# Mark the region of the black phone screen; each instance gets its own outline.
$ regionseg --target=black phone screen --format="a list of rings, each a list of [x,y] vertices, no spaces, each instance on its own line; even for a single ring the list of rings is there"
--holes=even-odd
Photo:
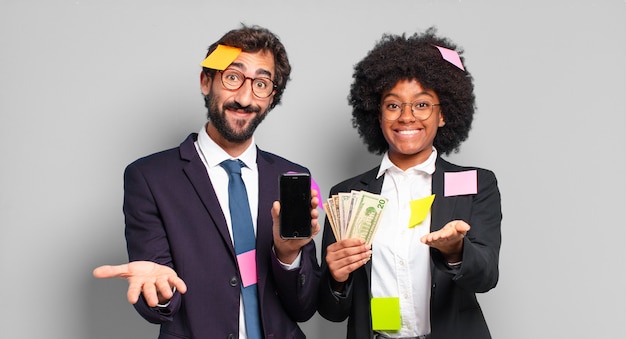
[[[279,184],[280,198],[280,237],[287,239],[307,238],[311,236],[311,183],[310,176],[306,173],[285,173],[280,176]]]

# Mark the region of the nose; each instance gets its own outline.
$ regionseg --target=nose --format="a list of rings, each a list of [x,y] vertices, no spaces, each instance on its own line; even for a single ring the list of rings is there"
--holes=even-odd
[[[238,104],[239,104],[243,107],[245,107],[249,106],[252,102],[253,98],[252,83],[252,79],[248,78],[246,78],[243,85],[236,91],[235,98],[234,98]],[[249,85],[248,81],[250,81]]]
[[[401,106],[400,112],[401,112],[400,116],[397,120],[406,121],[415,121],[416,119],[413,113],[413,108],[412,103],[402,103]],[[405,105],[408,106],[409,110],[408,109],[409,115],[405,114]]]

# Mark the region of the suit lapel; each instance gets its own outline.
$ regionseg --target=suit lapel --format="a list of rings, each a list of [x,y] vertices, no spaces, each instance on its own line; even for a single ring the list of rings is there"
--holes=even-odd
[[[257,260],[260,258],[271,258],[271,247],[267,244],[273,244],[273,231],[272,227],[273,223],[270,212],[273,202],[278,199],[278,175],[272,166],[272,161],[267,157],[262,156],[261,152],[257,149],[258,186],[257,236]],[[257,272],[260,284],[266,280],[268,273],[269,263],[259,265],[257,262]],[[263,290],[260,285],[259,291]]]
[[[432,207],[431,214],[431,224],[430,228],[431,232],[441,229],[448,221],[452,220],[452,213],[454,210],[456,203],[456,199],[444,197],[444,172],[451,169],[447,162],[439,157],[438,156],[436,163],[436,168],[432,178],[432,191],[435,196]]]
[[[218,230],[224,243],[228,244],[228,247],[233,257],[236,256],[226,221],[212,184],[207,174],[206,168],[198,154],[194,144],[195,139],[195,135],[190,135],[180,146],[180,151],[181,159],[188,162],[182,169],[190,181],[199,197],[206,209],[212,222]]]

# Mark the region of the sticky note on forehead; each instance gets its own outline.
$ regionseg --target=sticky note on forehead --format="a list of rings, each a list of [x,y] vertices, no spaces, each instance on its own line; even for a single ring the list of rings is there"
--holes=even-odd
[[[456,51],[442,47],[434,45],[440,52],[444,60],[445,60],[462,70],[465,71],[465,70],[459,55]]]
[[[241,52],[241,48],[234,47],[222,45],[218,45],[216,49],[212,53],[208,55],[205,59],[200,65],[207,68],[219,70],[223,70],[227,68],[237,57]]]

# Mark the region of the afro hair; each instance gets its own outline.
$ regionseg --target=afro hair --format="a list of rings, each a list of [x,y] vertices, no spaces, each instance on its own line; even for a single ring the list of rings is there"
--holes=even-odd
[[[436,46],[457,51],[463,62],[462,51],[449,39],[436,36],[436,28],[431,27],[422,33],[416,33],[408,37],[404,34],[400,35],[384,34],[374,47],[354,68],[353,79],[348,100],[353,109],[352,114],[352,122],[371,153],[381,154],[388,150],[389,146],[383,135],[378,119],[380,112],[381,99],[384,92],[390,90],[401,80],[417,80],[424,88],[432,90],[438,95],[446,124],[438,129],[433,146],[441,153],[448,154],[458,152],[460,144],[467,139],[473,118],[475,107],[472,76],[466,71],[445,60]]]

